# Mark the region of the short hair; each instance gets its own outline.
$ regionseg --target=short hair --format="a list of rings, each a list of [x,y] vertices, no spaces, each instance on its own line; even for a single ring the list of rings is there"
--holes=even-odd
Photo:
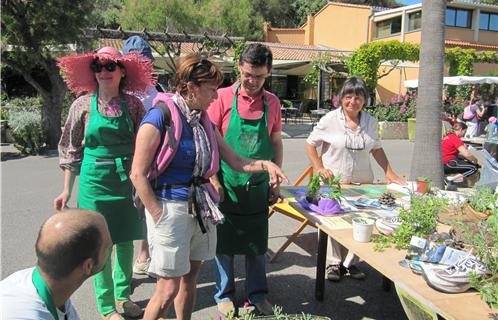
[[[252,43],[245,47],[245,48],[239,57],[239,64],[248,63],[254,66],[259,67],[265,66],[269,69],[273,68],[272,67],[273,56],[271,50],[266,46],[262,44],[256,43]]]
[[[224,78],[223,74],[218,66],[199,54],[191,54],[177,59],[176,64],[177,69],[173,79],[173,83],[176,89],[180,94],[185,95],[187,92],[187,83],[192,82],[199,86],[201,83],[212,82],[219,85],[223,82]]]
[[[358,77],[351,77],[346,80],[339,94],[339,101],[341,102],[344,96],[348,94],[353,94],[357,96],[362,96],[365,101],[365,103],[367,103],[369,96],[369,92],[366,85],[365,81],[362,78]]]
[[[46,252],[38,247],[45,222],[39,232],[35,247],[38,261],[38,266],[51,278],[55,280],[59,280],[66,277],[84,261],[89,258],[93,259],[97,265],[99,262],[99,253],[103,242],[100,228],[96,223],[92,223],[76,230],[68,230],[70,234],[62,240],[58,241]]]
[[[450,130],[448,130],[446,135],[453,134],[460,129],[465,130],[467,129],[467,125],[465,123],[461,122],[455,122]]]

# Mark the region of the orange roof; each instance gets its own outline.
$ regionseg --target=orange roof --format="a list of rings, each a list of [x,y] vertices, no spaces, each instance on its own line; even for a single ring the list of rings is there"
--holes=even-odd
[[[274,60],[290,60],[309,61],[313,59],[313,57],[319,53],[329,53],[338,57],[343,54],[347,54],[350,52],[338,51],[331,48],[325,48],[309,45],[275,43],[263,42],[246,42],[249,43],[260,43],[269,47],[272,51]],[[122,51],[124,40],[120,39],[99,39],[99,47],[110,46]],[[191,53],[198,52],[200,47],[197,43],[181,43],[181,54],[183,55]],[[162,43],[157,41],[150,41],[152,47],[160,48],[164,47]],[[233,58],[233,50],[229,49],[226,54],[226,55]],[[335,59],[339,62],[339,57]]]
[[[122,50],[124,43],[124,39],[99,39],[99,47],[108,46],[113,47],[119,50]],[[181,43],[181,54],[186,54],[198,52],[200,48],[200,44],[196,43]],[[151,47],[163,49],[163,44],[159,41],[149,41]],[[233,50],[229,49],[230,50],[226,53],[230,56],[234,55],[233,54]],[[153,51],[154,53],[154,48]]]
[[[483,50],[498,50],[498,45],[491,45],[465,41],[457,40],[445,40],[445,45],[450,46],[454,46],[470,48],[478,49]]]
[[[336,58],[333,60],[340,61],[339,57],[345,54],[349,54],[349,51],[342,51],[331,48],[317,47],[318,46],[299,44],[271,43],[272,42],[246,42],[249,43],[260,43],[265,45],[269,47],[272,51],[274,60],[296,60],[307,61],[311,60],[319,53],[329,53]]]

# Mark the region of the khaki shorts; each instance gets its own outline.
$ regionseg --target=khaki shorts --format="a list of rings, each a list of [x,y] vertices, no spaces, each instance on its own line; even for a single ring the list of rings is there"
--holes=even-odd
[[[207,233],[202,233],[197,220],[193,215],[188,214],[188,202],[180,201],[166,200],[158,198],[158,200],[162,202],[163,212],[157,224],[155,224],[149,212],[145,210],[146,214],[147,230],[151,262],[148,272],[153,275],[163,277],[180,277],[190,272],[190,261],[200,261],[213,259],[216,253],[216,227],[209,222],[204,223],[207,230]]]

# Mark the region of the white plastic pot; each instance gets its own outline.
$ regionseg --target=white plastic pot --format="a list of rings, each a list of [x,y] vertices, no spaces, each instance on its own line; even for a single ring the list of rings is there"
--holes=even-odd
[[[352,219],[353,227],[353,238],[355,241],[362,242],[368,242],[370,241],[375,221],[373,219],[363,218],[358,218],[358,217]]]

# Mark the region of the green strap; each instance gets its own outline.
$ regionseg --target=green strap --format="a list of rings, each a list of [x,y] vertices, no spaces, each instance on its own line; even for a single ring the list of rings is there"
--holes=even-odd
[[[122,158],[120,157],[115,159],[116,168],[119,175],[120,179],[122,182],[127,180],[128,178],[128,177],[125,170],[123,166]]]
[[[52,294],[48,286],[43,278],[40,274],[37,266],[32,273],[32,281],[40,297],[45,304],[47,308],[54,318],[56,320],[58,320],[58,315],[57,311]]]

